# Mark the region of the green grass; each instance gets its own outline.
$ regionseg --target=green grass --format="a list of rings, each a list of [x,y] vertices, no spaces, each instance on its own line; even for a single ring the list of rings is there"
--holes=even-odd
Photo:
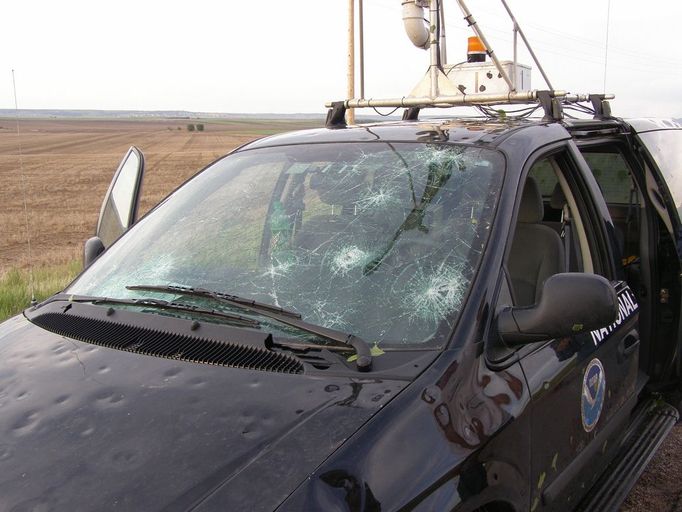
[[[31,296],[30,287],[30,275],[28,270],[12,268],[0,277],[0,322],[20,312],[30,305]],[[41,267],[33,270],[36,300],[40,301],[62,289],[81,271],[81,262],[76,260],[65,264]]]

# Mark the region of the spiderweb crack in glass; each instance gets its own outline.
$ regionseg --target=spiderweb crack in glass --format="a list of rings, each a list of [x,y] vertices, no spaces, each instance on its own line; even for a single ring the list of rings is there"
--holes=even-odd
[[[466,279],[463,275],[462,265],[442,265],[435,269],[428,269],[418,268],[410,283],[409,290],[404,299],[403,304],[408,314],[409,320],[422,319],[429,321],[436,322],[442,319],[449,313],[460,306],[466,289]]]
[[[396,187],[381,187],[376,190],[371,190],[363,194],[357,203],[358,207],[362,210],[370,210],[386,208],[386,207],[394,205],[399,205],[401,202],[396,192]]]
[[[372,253],[364,250],[355,245],[351,245],[342,248],[332,256],[331,264],[331,268],[334,273],[343,275],[347,274],[350,270],[357,268],[362,267],[372,259]]]
[[[373,343],[416,343],[445,340],[462,306],[487,238],[504,170],[503,155],[485,148],[447,144],[383,142],[366,143],[329,143],[258,149],[225,157],[187,183],[102,255],[68,290],[74,294],[134,298],[145,294],[124,289],[126,283],[169,283],[224,291],[299,312],[305,320],[356,335]],[[273,322],[263,321],[263,329],[272,329],[273,335],[311,337]]]
[[[350,308],[343,312],[335,311],[337,305],[331,304],[327,301],[322,300],[312,303],[313,320],[314,322],[329,328],[344,329],[349,326],[349,322],[345,319],[345,315],[351,315],[355,313],[354,309]]]

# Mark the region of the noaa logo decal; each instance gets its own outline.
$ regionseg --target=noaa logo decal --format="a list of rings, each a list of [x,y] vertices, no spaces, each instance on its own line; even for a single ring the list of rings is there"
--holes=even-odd
[[[603,406],[606,388],[606,382],[604,369],[600,360],[595,357],[587,366],[585,370],[582,389],[581,406],[582,425],[586,432],[592,431],[598,422]]]

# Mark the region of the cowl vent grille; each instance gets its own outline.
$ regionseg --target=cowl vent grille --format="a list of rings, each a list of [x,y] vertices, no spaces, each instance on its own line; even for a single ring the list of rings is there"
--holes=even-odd
[[[195,336],[98,319],[63,313],[48,312],[31,317],[32,323],[54,333],[81,341],[114,349],[147,355],[191,362],[274,372],[296,374],[303,373],[303,366],[298,360],[288,355],[272,352],[266,349]]]

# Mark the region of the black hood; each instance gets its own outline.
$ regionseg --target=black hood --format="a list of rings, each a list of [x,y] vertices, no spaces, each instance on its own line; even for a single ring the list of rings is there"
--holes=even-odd
[[[83,343],[45,331],[19,316],[0,325],[0,501],[2,510],[184,510],[198,507],[204,510],[271,510],[277,507],[307,476],[379,409],[401,390],[405,382],[381,381],[362,374],[335,377],[283,374],[214,366],[145,356]]]

